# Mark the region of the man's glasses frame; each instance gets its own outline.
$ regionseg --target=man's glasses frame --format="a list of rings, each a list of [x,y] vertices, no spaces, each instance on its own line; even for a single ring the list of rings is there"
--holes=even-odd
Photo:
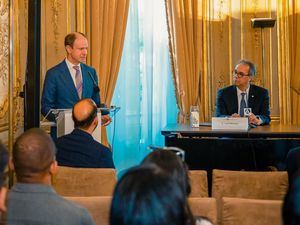
[[[248,77],[252,75],[248,73],[249,74],[242,73],[244,72],[239,72],[235,69],[233,72],[233,76],[237,76],[238,78],[242,78],[246,76],[248,76]]]
[[[171,151],[177,155],[179,157],[180,157],[183,162],[185,161],[185,151],[177,147],[165,147],[151,146],[152,145],[148,146],[148,150],[149,149],[153,151],[160,150],[164,150]]]

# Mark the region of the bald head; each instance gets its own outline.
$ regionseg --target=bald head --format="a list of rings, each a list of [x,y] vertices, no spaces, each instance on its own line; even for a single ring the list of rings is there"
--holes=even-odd
[[[43,176],[44,174],[48,174],[51,165],[55,160],[55,146],[52,140],[48,134],[44,131],[38,128],[32,128],[23,133],[16,141],[13,148],[13,157],[12,159],[18,182],[28,181],[32,178],[39,176]]]
[[[73,117],[74,125],[75,128],[88,129],[92,124],[97,115],[97,107],[95,103],[92,99],[82,99],[73,106],[72,117]]]

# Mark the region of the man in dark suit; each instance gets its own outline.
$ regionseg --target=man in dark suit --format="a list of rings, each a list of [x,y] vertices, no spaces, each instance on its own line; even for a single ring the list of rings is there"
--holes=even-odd
[[[74,105],[72,112],[72,117],[74,121],[74,125],[75,129],[69,134],[63,136],[57,139],[56,142],[57,151],[56,158],[59,165],[64,166],[76,167],[89,168],[114,168],[114,165],[112,157],[112,153],[109,148],[106,147],[93,139],[92,134],[98,124],[97,110],[97,106],[92,99],[82,99]]]
[[[249,116],[249,120],[250,124],[256,125],[260,125],[269,124],[270,122],[269,95],[267,90],[261,87],[254,85],[250,84],[250,82],[253,78],[255,76],[256,70],[255,66],[251,61],[241,60],[236,66],[233,75],[235,85],[230,86],[222,89],[218,91],[217,97],[216,110],[216,116],[219,117],[225,116],[238,117],[244,116],[244,108],[251,108],[251,113]]]
[[[52,109],[68,109],[72,108],[74,104],[83,98],[89,98],[93,99],[97,106],[101,108],[97,74],[94,68],[86,65],[86,61],[88,46],[88,42],[84,34],[77,32],[66,35],[64,43],[67,54],[66,58],[60,63],[47,71],[44,83],[41,104],[41,111],[44,116],[47,116],[48,120],[52,121],[56,120],[54,114],[48,112]],[[111,122],[111,118],[107,115],[102,115],[102,125],[106,126]]]

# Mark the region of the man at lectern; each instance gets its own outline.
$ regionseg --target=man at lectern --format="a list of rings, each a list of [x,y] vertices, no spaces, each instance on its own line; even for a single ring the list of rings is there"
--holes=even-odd
[[[92,98],[98,107],[101,107],[98,83],[98,77],[95,69],[85,64],[88,50],[88,43],[87,39],[83,33],[75,32],[68,34],[65,38],[64,43],[67,55],[63,61],[57,65],[49,69],[46,74],[44,84],[41,103],[41,112],[48,120],[53,121],[55,120],[55,116],[51,113],[51,109],[68,109],[72,108],[74,104],[83,98]],[[102,125],[106,126],[111,122],[111,118],[109,116],[102,112]]]
[[[252,62],[244,60],[240,60],[235,67],[233,74],[234,85],[224,88],[218,91],[217,97],[216,108],[216,116],[219,117],[227,116],[236,117],[243,117],[246,110],[251,109],[251,112],[249,116],[249,120],[250,124],[257,125],[262,125],[271,123],[270,122],[269,95],[267,90],[261,87],[251,84],[250,83],[256,73],[256,69],[254,64]]]
[[[105,146],[93,139],[92,134],[98,125],[97,109],[96,105],[92,99],[82,99],[74,105],[72,112],[72,117],[74,121],[74,125],[75,129],[71,133],[58,138],[56,141],[56,145],[57,149],[56,159],[59,165],[64,166],[76,167],[89,168],[114,168],[114,165],[112,157],[112,152]]]

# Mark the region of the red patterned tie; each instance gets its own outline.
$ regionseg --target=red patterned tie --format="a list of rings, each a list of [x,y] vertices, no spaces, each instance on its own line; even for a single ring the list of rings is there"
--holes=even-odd
[[[72,67],[76,70],[75,77],[76,88],[79,98],[80,100],[82,96],[82,80],[81,73],[79,67],[80,66],[74,66]]]

